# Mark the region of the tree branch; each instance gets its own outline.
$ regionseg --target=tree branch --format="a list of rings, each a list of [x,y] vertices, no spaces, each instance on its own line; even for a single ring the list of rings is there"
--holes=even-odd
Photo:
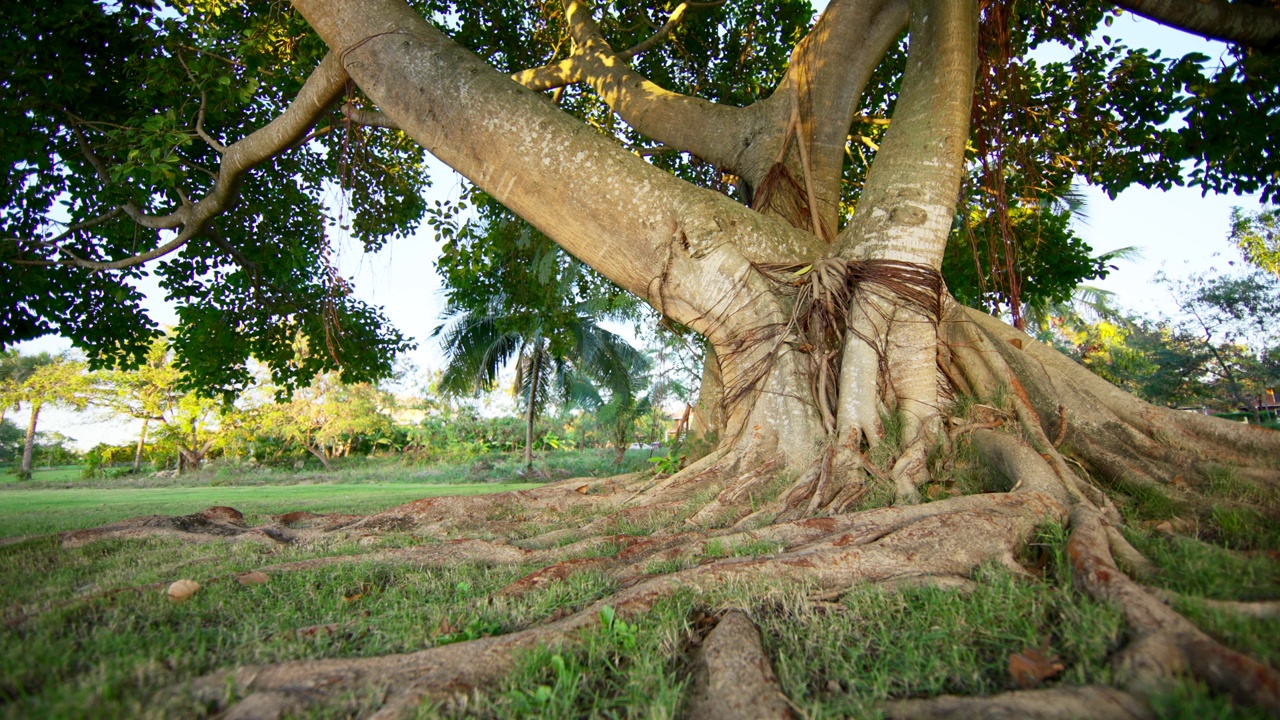
[[[295,98],[282,114],[263,127],[223,149],[217,177],[208,193],[192,204],[179,190],[184,202],[178,209],[161,216],[147,214],[132,200],[119,208],[139,225],[152,229],[181,229],[171,240],[152,250],[119,260],[102,262],[80,258],[59,247],[59,251],[73,259],[66,261],[42,261],[38,264],[70,265],[98,271],[121,269],[144,263],[175,251],[204,230],[209,222],[233,204],[238,194],[238,186],[247,172],[261,163],[294,146],[341,93],[348,79],[339,59],[331,53],[312,72]],[[82,152],[104,183],[111,183],[110,173],[104,161],[94,153],[79,126],[79,119],[67,113],[71,119],[69,126]],[[204,120],[202,103],[198,131]],[[205,138],[216,148],[215,141]]]
[[[623,287],[651,301],[676,320],[702,331],[711,329],[713,308],[731,310],[757,298],[752,262],[792,261],[814,255],[816,239],[810,235],[755,213],[719,193],[696,187],[644,161],[595,129],[560,111],[542,96],[519,85],[449,39],[402,0],[369,0],[359,6],[315,0],[295,0],[294,5],[339,58],[362,91],[413,139],[570,252]],[[725,322],[711,334],[731,332]]]
[[[771,115],[779,120],[799,108],[799,121],[793,125],[797,142],[796,157],[805,166],[805,191],[813,198],[809,201],[811,217],[818,219],[812,225],[834,235],[839,221],[842,176],[848,133],[865,86],[875,68],[897,39],[908,20],[908,0],[833,0],[810,32],[793,50],[787,72],[772,96],[763,103],[778,105]],[[769,162],[785,151],[782,135],[760,144],[769,148]],[[744,176],[755,187],[769,168],[755,168],[757,174]]]
[[[659,43],[682,21],[690,5],[684,2],[672,12],[667,21],[653,36],[625,51],[615,52],[604,39],[592,16],[590,3],[585,0],[564,0],[565,15],[575,47],[569,58],[541,67],[515,73],[511,79],[534,90],[547,90],[584,81],[626,122],[639,132],[664,144],[693,154],[729,172],[737,174],[746,136],[750,135],[755,114],[746,109],[716,104],[706,100],[669,91],[652,82],[629,66],[629,59]]]
[[[1211,39],[1268,50],[1280,50],[1280,11],[1270,8],[1220,0],[1112,0],[1117,6],[1170,27]]]

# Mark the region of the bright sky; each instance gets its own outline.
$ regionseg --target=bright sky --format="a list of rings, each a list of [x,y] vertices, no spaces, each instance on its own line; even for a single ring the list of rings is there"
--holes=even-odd
[[[1259,209],[1257,197],[1211,195],[1203,198],[1198,190],[1180,188],[1165,192],[1134,187],[1112,200],[1095,188],[1087,186],[1087,219],[1076,224],[1078,233],[1099,253],[1130,245],[1142,248],[1142,260],[1122,263],[1107,279],[1090,283],[1115,293],[1118,305],[1149,314],[1171,310],[1168,293],[1150,281],[1158,270],[1178,278],[1238,258],[1227,239],[1231,206]],[[420,345],[408,358],[419,370],[440,369],[444,363],[438,346],[429,336],[439,323],[444,301],[435,267],[440,245],[425,226],[414,237],[388,243],[381,252],[365,256],[355,241],[338,239],[338,262],[344,276],[353,277],[357,293],[371,303],[382,306],[392,322]],[[1226,47],[1126,14],[1107,31],[1114,38],[1133,47],[1160,48],[1167,58],[1195,51],[1218,58]],[[76,439],[77,446],[85,450],[100,442],[128,442],[136,437],[136,423],[48,409],[41,414],[41,430],[55,430]],[[459,196],[463,180],[455,173],[439,163],[433,170],[434,185],[428,192],[432,199]],[[154,284],[144,288],[148,295],[153,318],[162,324],[176,322],[176,317]],[[71,343],[56,336],[20,344],[21,352],[62,351]],[[1040,55],[1041,60],[1056,59],[1051,51]],[[814,4],[825,8],[825,0]]]

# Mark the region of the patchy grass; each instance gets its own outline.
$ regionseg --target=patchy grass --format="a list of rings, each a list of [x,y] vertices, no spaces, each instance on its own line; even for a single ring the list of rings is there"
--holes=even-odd
[[[1148,697],[1158,720],[1266,720],[1272,716],[1260,708],[1241,707],[1234,704],[1227,698],[1210,694],[1204,684],[1187,679],[1180,679],[1167,688]]]
[[[601,572],[582,572],[516,599],[495,594],[537,566],[414,568],[373,560],[273,576],[266,585],[243,587],[229,577],[261,566],[337,554],[365,555],[384,547],[437,541],[401,532],[366,546],[339,537],[301,547],[235,542],[192,544],[170,539],[112,540],[64,550],[52,536],[0,547],[0,602],[8,620],[0,630],[0,715],[8,717],[81,717],[202,716],[209,712],[170,690],[215,670],[300,659],[358,657],[404,652],[518,630],[587,606],[619,589],[616,581]],[[704,596],[682,591],[634,619],[602,614],[597,625],[563,648],[532,648],[520,657],[514,674],[452,706],[423,706],[421,717],[672,718],[679,714],[695,645],[710,616],[728,608],[744,608],[757,623],[784,690],[806,718],[876,717],[875,705],[886,699],[946,693],[985,694],[1016,689],[1007,671],[1010,654],[1044,645],[1066,668],[1046,685],[1111,682],[1109,657],[1126,639],[1118,611],[1090,600],[1072,586],[1063,527],[1046,526],[1020,559],[1044,577],[1027,579],[993,565],[979,569],[969,590],[855,588],[834,602],[815,600],[803,589],[729,583]],[[402,489],[416,499],[440,484],[347,484],[274,487],[183,487],[110,491],[117,518],[146,512],[185,513],[212,504],[233,505],[254,515],[298,508],[298,499],[312,498],[316,510],[370,511]],[[1129,539],[1164,570],[1156,582],[1184,595],[1248,600],[1280,598],[1280,562],[1265,553],[1241,553],[1189,539],[1137,532]],[[1280,662],[1280,624],[1225,618],[1191,599],[1178,609],[1224,642],[1273,664]],[[79,510],[56,513],[35,503],[41,493],[69,500],[92,490],[0,490],[0,521],[57,529],[96,506],[86,498]],[[1229,703],[1188,682],[1155,701],[1162,718],[1247,717]],[[712,537],[701,556],[649,562],[647,573],[677,572],[708,558],[775,554],[781,547],[768,541],[733,544]],[[203,588],[181,605],[170,602],[161,590],[112,591],[182,578],[199,580]],[[372,688],[351,694],[351,701],[367,715],[382,697]],[[585,555],[614,556],[623,545],[603,541]],[[643,516],[624,529],[645,535],[658,521]],[[308,717],[346,717],[350,709],[322,709]],[[502,486],[472,483],[463,487],[479,493]],[[519,508],[497,508],[504,521],[517,517]],[[1,504],[26,497],[26,506]]]
[[[1111,491],[1110,495],[1126,520],[1131,523],[1153,520],[1166,520],[1182,515],[1194,515],[1193,509],[1189,504],[1176,500],[1157,487],[1146,483],[1135,482],[1127,478],[1119,477],[1110,479],[1100,478]]]
[[[221,668],[307,658],[354,657],[409,652],[436,645],[518,630],[560,609],[574,610],[615,589],[612,581],[600,574],[584,573],[518,600],[492,595],[535,567],[492,568],[470,565],[427,570],[369,561],[274,575],[266,585],[245,587],[231,580],[209,581],[212,577],[317,555],[368,550],[348,545],[300,550],[235,543],[196,545],[166,540],[110,541],[66,551],[50,538],[0,550],[0,572],[8,580],[0,590],[0,602],[7,608],[48,606],[47,612],[6,624],[0,646],[0,700],[5,715],[32,717],[139,717],[162,701],[166,688]],[[55,604],[88,593],[157,580],[166,583],[181,576],[202,580],[203,588],[184,604],[171,603],[161,590],[125,592]],[[42,583],[11,582],[39,570]]]
[[[1207,517],[1210,532],[1214,532],[1215,538],[1228,547],[1241,550],[1273,550],[1280,549],[1280,522],[1248,506],[1215,506],[1208,510]]]
[[[1280,559],[1265,553],[1241,553],[1185,536],[1175,536],[1129,529],[1125,535],[1135,547],[1162,570],[1152,584],[1182,594],[1213,599],[1247,601],[1280,599]]]
[[[445,717],[540,718],[546,720],[591,717],[645,718],[675,718],[688,678],[684,668],[695,605],[692,597],[686,594],[662,601],[642,617],[630,623],[614,616],[611,609],[601,612],[599,625],[580,636],[579,642],[558,652],[542,647],[524,654],[514,671],[496,690],[475,693],[463,706],[448,709],[428,707],[418,714],[423,718]]]
[[[136,516],[154,514],[175,515],[188,514],[215,505],[232,506],[245,513],[247,521],[256,522],[265,514],[304,510],[316,512],[372,513],[414,500],[431,496],[484,494],[535,487],[535,484],[472,484],[459,486],[399,483],[382,485],[296,485],[256,487],[196,487],[92,489],[0,489],[0,537],[36,534],[92,527]]]
[[[1001,569],[989,568],[979,573],[974,591],[966,593],[927,588],[890,592],[871,587],[852,592],[819,613],[795,604],[782,604],[777,611],[760,619],[783,689],[809,718],[874,717],[873,704],[888,698],[940,694],[987,694],[1016,689],[1007,671],[1009,656],[1028,647],[1038,647],[1047,640],[1050,652],[1060,657],[1067,670],[1054,683],[1107,683],[1111,675],[1105,657],[1121,643],[1122,621],[1118,612],[1058,586],[1015,579]]]
[[[1175,603],[1175,608],[1203,630],[1226,645],[1276,667],[1280,667],[1280,619],[1262,620],[1242,617],[1235,613],[1206,607],[1199,599],[1261,601],[1280,599],[1280,559],[1271,553],[1241,553],[1192,538],[1130,531],[1126,534],[1132,544],[1161,569],[1160,574],[1151,581],[1154,585],[1176,592],[1186,598]]]
[[[1058,578],[1065,533],[1051,528],[1041,538],[1050,577],[1033,583],[994,566],[980,570],[971,593],[925,588],[892,591],[868,586],[848,593],[837,603],[812,602],[802,590],[730,583],[708,597],[682,593],[659,602],[651,611],[617,629],[604,622],[578,644],[555,652],[543,649],[526,654],[517,671],[498,688],[473,695],[464,706],[450,709],[451,716],[568,718],[591,717],[670,718],[676,716],[688,676],[692,634],[702,625],[698,619],[728,608],[744,608],[758,624],[783,688],[805,718],[878,717],[873,705],[888,698],[940,693],[995,693],[1016,688],[1006,670],[1009,655],[1045,642],[1067,667],[1063,674],[1048,684],[1109,683],[1108,655],[1120,646],[1124,632],[1119,612],[1107,606],[1090,601]],[[733,549],[711,541],[706,554],[727,556]],[[677,570],[680,563],[651,563],[654,571]],[[424,709],[421,717],[435,717],[443,708]]]
[[[1251,504],[1262,505],[1275,500],[1277,495],[1274,490],[1263,487],[1240,476],[1236,468],[1224,465],[1211,468],[1207,473],[1205,492],[1211,497]]]

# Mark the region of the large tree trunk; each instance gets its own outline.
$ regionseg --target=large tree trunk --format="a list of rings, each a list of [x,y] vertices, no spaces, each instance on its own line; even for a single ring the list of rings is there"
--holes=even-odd
[[[22,457],[19,474],[21,480],[30,480],[32,476],[32,471],[34,444],[38,419],[42,404],[33,402],[31,409],[29,421],[26,431]]]

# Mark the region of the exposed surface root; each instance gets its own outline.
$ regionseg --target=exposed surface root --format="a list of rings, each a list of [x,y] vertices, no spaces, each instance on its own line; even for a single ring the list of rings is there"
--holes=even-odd
[[[482,527],[493,529],[505,521],[511,523],[534,521],[562,522],[574,512],[606,511],[622,502],[634,485],[635,476],[622,476],[613,479],[579,478],[554,483],[535,489],[486,495],[428,498],[411,502],[371,516],[293,512],[272,516],[272,523],[248,527],[242,514],[233,508],[217,506],[185,516],[141,516],[98,527],[61,533],[64,548],[78,547],[98,540],[152,537],[174,538],[198,542],[220,539],[232,539],[279,543],[290,543],[315,539],[339,531],[358,538],[393,531],[409,531],[439,537]]]
[[[1280,601],[1264,601],[1250,602],[1228,601],[1190,597],[1166,590],[1155,588],[1147,588],[1147,591],[1168,605],[1178,601],[1189,601],[1198,603],[1209,609],[1222,611],[1248,618],[1263,620],[1280,617]]]
[[[347,702],[355,694],[376,692],[377,718],[413,716],[425,702],[449,704],[502,681],[528,649],[565,647],[599,627],[601,609],[611,607],[619,618],[636,618],[664,598],[690,592],[712,601],[728,587],[790,587],[815,600],[836,598],[861,584],[966,588],[981,565],[995,563],[1026,576],[1018,555],[1045,522],[1070,522],[1068,552],[1079,588],[1121,609],[1133,639],[1114,661],[1126,691],[1091,686],[1030,690],[987,697],[943,697],[885,705],[890,717],[1145,718],[1150,714],[1139,697],[1179,674],[1193,674],[1217,691],[1280,715],[1280,674],[1219,644],[1167,605],[1178,596],[1145,589],[1116,566],[1145,581],[1159,572],[1120,532],[1123,519],[1111,500],[1089,478],[1188,492],[1213,464],[1236,463],[1250,483],[1279,483],[1280,433],[1259,434],[1140,403],[994,318],[952,307],[939,326],[946,348],[937,350],[944,384],[989,403],[946,432],[909,432],[896,459],[856,433],[843,445],[829,435],[794,455],[816,459],[807,467],[763,440],[760,451],[741,438],[669,478],[574,479],[514,493],[419,500],[367,517],[289,513],[253,528],[231,508],[213,508],[180,518],[145,517],[61,536],[67,548],[105,538],[170,537],[201,541],[239,539],[278,543],[340,537],[375,543],[384,533],[403,532],[429,540],[420,545],[265,566],[267,574],[311,570],[354,561],[423,567],[445,567],[461,563],[538,568],[494,593],[507,598],[538,592],[582,573],[605,576],[613,594],[565,617],[565,609],[509,634],[381,657],[303,661],[217,673],[195,683],[195,695],[211,706],[227,704],[226,718],[271,718]],[[694,689],[684,702],[689,717],[787,717],[794,711],[778,686],[754,625],[740,612],[727,613],[696,655]],[[873,489],[880,493],[929,476],[937,439],[946,454],[963,434],[991,476],[973,484],[988,492],[849,513]],[[1196,600],[1209,607],[1260,619],[1278,616],[1280,604]],[[830,378],[822,377],[816,388],[830,390]],[[243,699],[228,703],[228,686]]]
[[[980,563],[1011,557],[1045,518],[1061,517],[1064,507],[1038,492],[961,497],[924,506],[886,509],[846,519],[820,518],[779,528],[779,534],[796,540],[817,538],[791,551],[761,558],[725,558],[679,572],[645,578],[569,617],[503,636],[437,647],[412,654],[371,658],[293,662],[265,668],[247,668],[206,678],[197,684],[196,695],[206,702],[218,702],[228,680],[248,696],[229,710],[225,718],[270,718],[332,700],[343,693],[381,687],[387,700],[377,717],[402,717],[427,700],[443,702],[494,682],[510,670],[516,652],[539,645],[556,648],[597,623],[598,612],[606,605],[615,608],[619,617],[632,618],[650,609],[656,601],[681,590],[713,593],[731,583],[778,583],[822,590],[839,590],[863,582],[915,585],[937,576],[944,583],[971,574]],[[535,573],[503,591],[513,594],[559,579],[577,567],[563,563]],[[726,644],[735,645],[742,630],[726,626]],[[606,566],[600,558],[581,561],[578,565]]]
[[[1071,533],[1067,548],[1077,580],[1094,598],[1112,603],[1120,609],[1138,638],[1117,658],[1117,672],[1127,685],[1139,691],[1161,686],[1173,675],[1190,672],[1206,682],[1209,686],[1246,704],[1260,706],[1273,713],[1280,713],[1280,673],[1240,653],[1222,646],[1121,572],[1112,561],[1103,520],[1092,509],[1077,507],[1070,516]]]
[[[703,642],[693,659],[693,682],[683,713],[684,717],[704,720],[790,719],[796,717],[761,646],[760,633],[744,612],[732,610],[725,614]]]
[[[1150,405],[1113,386],[1074,361],[984,313],[956,306],[946,324],[945,334],[969,384],[977,390],[1016,386],[1016,393],[1034,413],[1035,420],[1046,437],[1061,438],[1060,446],[1079,458],[1089,470],[1109,480],[1160,486],[1168,490],[1178,477],[1205,475],[1213,466],[1234,465],[1261,481],[1280,485],[1280,470],[1274,459],[1280,456],[1280,433],[1248,428],[1208,417]],[[996,369],[1007,368],[1003,376]]]
[[[61,533],[63,546],[69,548],[77,547],[103,539],[154,537],[177,538],[200,542],[218,539],[241,539],[263,542],[290,543],[297,537],[295,533],[278,526],[246,527],[242,513],[232,508],[215,506],[193,514],[182,516],[148,516],[138,517],[99,527]]]
[[[987,697],[963,697],[946,695],[934,698],[887,703],[883,707],[886,717],[896,720],[967,720],[971,718],[983,718],[987,720],[1078,720],[1085,717],[1094,720],[1146,720],[1155,716],[1142,701],[1127,693],[1111,688],[1095,686],[1080,686],[1018,691]]]

